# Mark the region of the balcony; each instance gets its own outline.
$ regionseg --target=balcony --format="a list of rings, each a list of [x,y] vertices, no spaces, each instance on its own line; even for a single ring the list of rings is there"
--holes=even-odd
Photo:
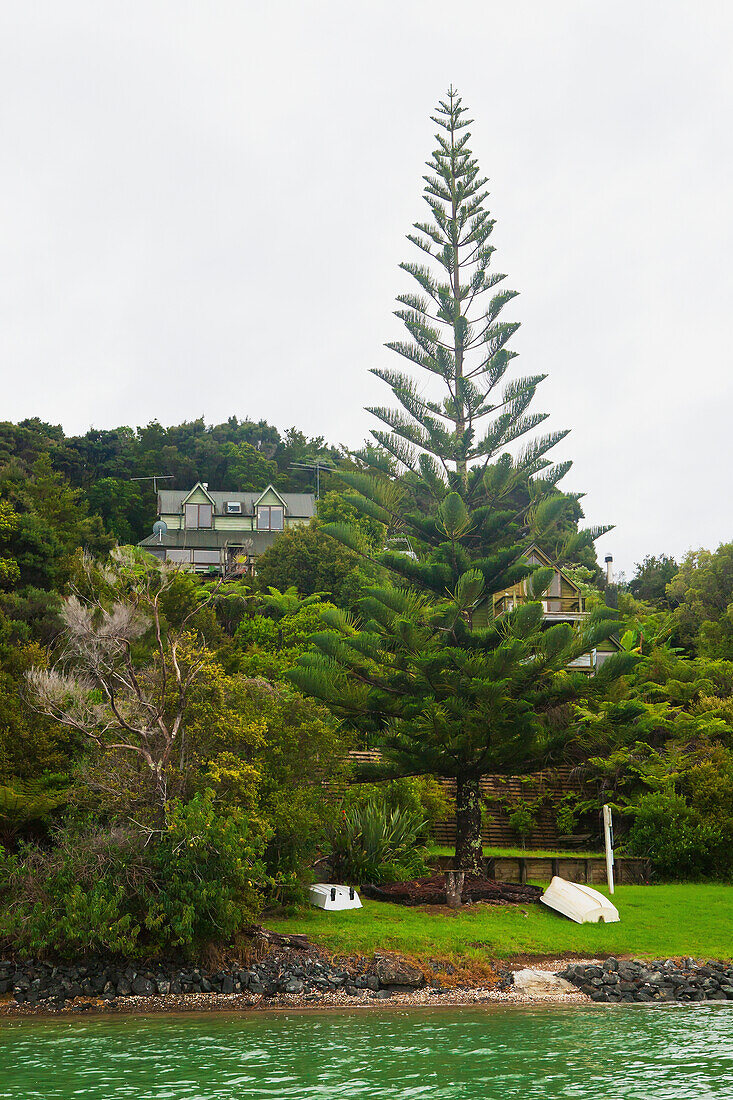
[[[543,608],[544,617],[550,621],[579,621],[586,615],[584,599],[581,595],[565,596],[546,596],[540,600],[532,600],[526,596],[510,593],[494,596],[494,614],[499,615],[511,610],[523,603],[540,602]]]

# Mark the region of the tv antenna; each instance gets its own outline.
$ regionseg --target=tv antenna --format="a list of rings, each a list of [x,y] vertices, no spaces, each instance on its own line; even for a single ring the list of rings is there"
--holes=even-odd
[[[294,462],[290,464],[291,468],[310,470],[315,472],[316,486],[316,498],[320,499],[320,474],[321,470],[332,472],[334,471],[334,465],[329,461],[324,461],[316,459],[311,462]]]
[[[131,481],[153,480],[153,484],[154,492],[157,493],[157,480],[173,479],[174,475],[158,475],[156,474],[130,478]]]

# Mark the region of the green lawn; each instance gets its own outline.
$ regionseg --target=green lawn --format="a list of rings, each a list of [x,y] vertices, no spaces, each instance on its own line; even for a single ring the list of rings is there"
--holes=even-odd
[[[580,851],[576,849],[572,851],[512,848],[500,848],[484,846],[483,853],[485,858],[514,858],[518,857],[531,858],[543,857],[548,858],[571,858],[575,859],[596,858],[603,858],[604,853],[599,851]],[[449,856],[454,857],[455,849],[449,846],[429,845],[428,850],[429,858]]]
[[[509,906],[474,905],[456,912],[415,909],[363,899],[363,909],[332,914],[311,906],[292,918],[266,920],[267,926],[282,932],[301,932],[335,954],[370,953],[376,950],[395,950],[418,957],[504,958],[519,954],[556,955],[567,953],[632,955],[642,957],[681,956],[733,958],[733,886],[685,884],[684,885],[618,886],[614,899],[621,917],[619,924],[577,925],[541,905]]]

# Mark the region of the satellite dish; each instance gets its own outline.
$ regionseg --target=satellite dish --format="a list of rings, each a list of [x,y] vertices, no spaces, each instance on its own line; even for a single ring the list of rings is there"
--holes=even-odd
[[[168,531],[167,524],[162,520],[157,520],[153,526],[153,533],[158,536],[159,542],[162,538],[162,534],[163,536]]]

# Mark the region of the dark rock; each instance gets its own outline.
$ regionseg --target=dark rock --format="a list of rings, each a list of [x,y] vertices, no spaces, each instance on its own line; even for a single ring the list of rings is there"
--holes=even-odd
[[[395,985],[408,986],[412,988],[422,988],[425,984],[425,978],[421,971],[403,959],[392,957],[382,956],[377,958],[374,969],[381,987]]]
[[[224,994],[230,994],[235,991],[235,987],[234,982],[229,975],[225,975],[221,983],[221,992]]]
[[[153,983],[150,979],[140,976],[135,978],[132,984],[132,992],[137,995],[146,996],[150,996],[154,995],[156,991]]]

